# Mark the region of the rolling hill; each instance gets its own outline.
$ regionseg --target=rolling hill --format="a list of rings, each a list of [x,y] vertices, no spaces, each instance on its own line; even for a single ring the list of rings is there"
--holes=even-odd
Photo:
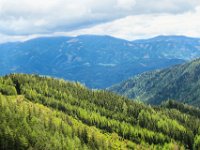
[[[45,149],[68,150],[74,149],[87,150],[92,150],[96,149],[103,150],[114,150],[119,149],[123,150],[134,149],[154,149],[158,150],[191,149],[196,150],[200,148],[200,135],[199,130],[200,120],[199,116],[200,110],[190,106],[175,102],[169,101],[158,107],[154,107],[133,101],[106,91],[94,90],[90,90],[79,83],[74,83],[47,77],[43,77],[36,75],[12,74],[0,78],[0,149],[4,150],[33,149],[41,150]]]
[[[133,76],[147,71],[164,68],[177,64],[180,64],[186,61],[196,58],[200,56],[200,43],[198,38],[192,38],[181,36],[160,36],[150,39],[144,40],[128,41],[107,36],[102,36],[82,35],[84,36],[70,37],[54,37],[38,38],[22,42],[0,44],[0,75],[3,75],[11,73],[27,73],[31,74],[33,73],[52,76],[80,82],[91,88],[105,88],[129,78]]]
[[[197,106],[200,106],[200,59],[199,59],[194,60],[194,61],[180,65],[175,66],[167,69],[148,72],[138,75],[112,87],[109,90],[113,91],[128,97],[130,98],[141,99],[141,100],[151,104],[159,104],[166,100],[170,99],[174,99],[178,101],[186,103]]]

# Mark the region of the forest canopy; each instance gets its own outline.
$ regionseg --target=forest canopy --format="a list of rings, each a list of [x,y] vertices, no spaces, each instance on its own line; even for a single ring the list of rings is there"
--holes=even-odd
[[[160,106],[152,106],[130,100],[124,97],[102,90],[91,90],[80,84],[52,78],[35,75],[15,74],[11,74],[0,78],[0,149],[6,150],[9,149],[36,149],[40,150],[47,149],[63,150],[82,149],[100,150],[121,149],[162,149],[194,149],[198,150],[200,147],[200,117],[199,119],[200,110],[191,106],[176,102],[170,100]]]

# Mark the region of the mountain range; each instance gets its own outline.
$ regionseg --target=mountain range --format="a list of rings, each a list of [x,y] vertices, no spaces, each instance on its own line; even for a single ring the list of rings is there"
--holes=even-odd
[[[160,150],[189,149],[198,150],[200,147],[200,98],[200,59],[196,59],[200,56],[199,39],[180,36],[161,36],[145,40],[127,41],[107,36],[85,36],[75,37],[61,37],[41,38],[33,39],[28,41],[12,43],[5,43],[0,45],[0,65],[1,69],[0,84],[0,149],[4,150],[36,149],[41,150],[45,149],[86,150],[129,150],[134,149],[138,150],[145,149]],[[124,81],[104,90],[93,89],[95,88],[104,88],[122,80]],[[57,78],[64,78],[81,82],[72,82]],[[24,72],[29,74],[18,74],[17,72]],[[126,81],[129,76],[134,76]],[[90,89],[85,86],[94,88]],[[3,74],[13,73],[8,75]],[[86,86],[80,83],[85,83]],[[58,77],[54,78],[48,76]]]
[[[122,83],[113,86],[108,90],[110,90],[133,99],[139,99],[148,103],[153,104],[160,104],[164,101],[171,99],[173,99],[180,102],[191,104],[191,105],[200,106],[200,59],[196,59],[191,62],[161,70],[159,70],[143,73],[139,75],[137,75],[129,79],[122,82]]]
[[[59,78],[63,78],[67,80],[78,81],[91,88],[105,88],[129,78],[130,77],[147,71],[164,68],[178,64],[181,64],[187,61],[191,60],[200,56],[200,39],[181,36],[159,36],[154,38],[143,40],[129,41],[108,36],[82,35],[83,36],[71,37],[51,37],[37,38],[22,42],[8,43],[0,44],[0,75],[3,75],[11,73],[22,73],[46,75]]]

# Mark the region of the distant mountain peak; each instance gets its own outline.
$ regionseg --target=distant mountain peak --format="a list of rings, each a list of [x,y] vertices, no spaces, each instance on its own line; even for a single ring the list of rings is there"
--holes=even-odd
[[[157,36],[151,39],[154,40],[164,40],[173,41],[177,41],[180,40],[178,41],[183,40],[198,40],[199,38],[188,37],[183,35],[161,35]]]

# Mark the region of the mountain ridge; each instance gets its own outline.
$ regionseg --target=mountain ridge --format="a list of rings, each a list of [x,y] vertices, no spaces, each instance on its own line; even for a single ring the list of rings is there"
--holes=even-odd
[[[125,81],[110,88],[110,90],[129,97],[130,98],[138,98],[152,104],[159,104],[168,99],[174,99],[178,101],[186,103],[197,106],[200,106],[199,92],[200,82],[200,75],[199,77],[200,69],[200,59],[196,59],[188,63],[186,63],[165,69],[149,72],[144,73],[133,77],[128,80]]]
[[[38,38],[22,42],[2,44],[0,44],[0,50],[1,54],[0,59],[0,65],[1,69],[0,74],[3,75],[11,73],[32,73],[48,75],[74,81],[78,81],[91,88],[105,88],[124,80],[134,75],[151,70],[159,69],[182,63],[200,56],[200,44],[197,39],[193,38],[184,44],[174,41],[171,43],[164,41],[145,40],[145,42],[131,41],[127,41],[122,39],[114,38],[110,36],[82,35],[83,36],[71,37],[48,37]],[[184,37],[184,39],[191,39],[191,38]]]

